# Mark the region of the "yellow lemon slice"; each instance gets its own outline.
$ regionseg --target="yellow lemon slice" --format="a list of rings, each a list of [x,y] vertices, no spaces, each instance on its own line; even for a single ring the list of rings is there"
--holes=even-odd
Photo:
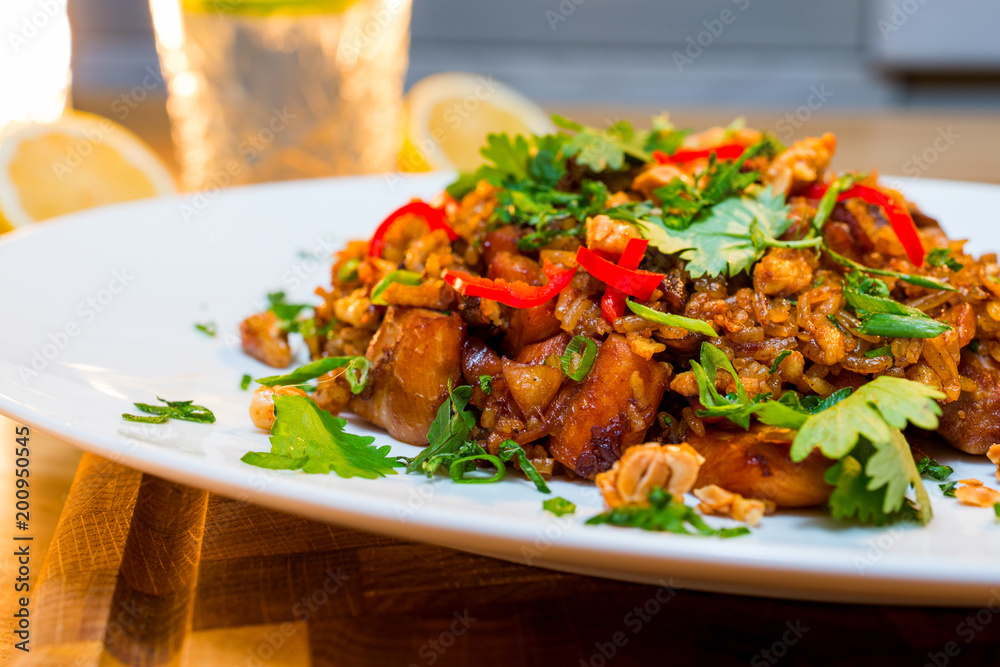
[[[484,161],[478,151],[486,142],[487,135],[492,133],[525,134],[546,134],[555,130],[547,113],[529,99],[491,76],[459,72],[449,72],[426,77],[414,85],[405,97],[406,127],[404,145],[400,158],[400,168],[404,171],[425,171],[433,169],[456,169],[460,171],[472,171]]]
[[[167,168],[143,141],[120,125],[102,117],[80,112],[68,112],[61,119],[49,124],[25,124],[9,126],[0,138],[0,233],[15,227],[92,207],[175,192],[174,182]]]

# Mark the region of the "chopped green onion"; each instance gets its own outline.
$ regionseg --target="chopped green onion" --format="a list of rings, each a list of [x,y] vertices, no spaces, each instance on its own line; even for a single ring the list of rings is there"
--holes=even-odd
[[[503,461],[499,457],[487,454],[464,457],[453,461],[449,469],[449,473],[452,481],[459,483],[475,484],[490,483],[498,482],[504,478],[506,473],[506,467]],[[480,477],[464,477],[468,469],[465,464],[473,462],[479,460],[487,461],[497,469],[493,476],[488,478]]]
[[[658,423],[662,429],[667,429],[674,421],[671,415],[665,412],[660,412],[657,416]]]
[[[415,272],[404,270],[396,270],[389,273],[376,284],[371,293],[370,300],[373,305],[388,305],[382,297],[385,290],[393,283],[399,283],[409,286],[415,286],[421,284],[422,280],[421,274]]]
[[[563,371],[567,376],[575,381],[581,381],[587,376],[593,365],[597,355],[597,344],[585,336],[579,335],[572,338],[560,359],[561,367]]]
[[[769,370],[769,374],[773,374],[777,372],[780,365],[786,358],[792,354],[792,351],[787,349],[781,351],[776,357]]]
[[[890,346],[884,346],[866,351],[864,356],[867,358],[886,357],[892,356]]]
[[[682,328],[692,332],[716,338],[717,333],[708,323],[703,320],[663,313],[634,302],[629,299],[625,303],[631,311],[652,322],[666,326]]]
[[[933,338],[951,329],[949,325],[930,318],[904,316],[882,313],[877,313],[866,318],[858,329],[858,332],[864,335],[871,335],[908,338]]]
[[[938,485],[944,496],[953,498],[956,497],[955,489],[958,483],[953,481],[946,483]]]
[[[555,497],[542,502],[543,511],[547,511],[559,517],[570,514],[574,514],[576,510],[576,505],[564,498],[560,497]]]
[[[357,269],[361,262],[359,258],[354,258],[347,261],[341,266],[338,272],[338,278],[340,282],[350,282],[358,280],[358,273]]]
[[[244,391],[248,389],[252,381],[252,377],[248,374],[244,374],[240,384],[240,388]]]
[[[845,174],[834,181],[829,187],[823,195],[817,207],[816,213],[813,219],[813,226],[817,231],[821,231],[833,210],[841,193],[849,189],[858,181],[866,177],[866,174]]]
[[[204,323],[197,323],[194,325],[195,329],[211,337],[215,337],[217,334],[217,327],[216,323],[212,322],[208,322]]]
[[[993,506],[996,518],[997,521],[1000,522],[1000,502],[993,504]]]

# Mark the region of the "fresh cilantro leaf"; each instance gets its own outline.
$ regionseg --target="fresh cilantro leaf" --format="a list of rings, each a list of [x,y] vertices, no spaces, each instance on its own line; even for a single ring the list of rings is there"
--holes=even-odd
[[[731,276],[750,269],[764,254],[768,246],[789,245],[776,240],[793,224],[782,194],[775,194],[769,186],[754,197],[734,197],[721,202],[699,215],[691,225],[683,230],[671,229],[661,222],[646,218],[639,223],[643,236],[662,252],[668,254],[679,254],[680,258],[687,261],[686,269],[692,277],[727,273]]]
[[[564,498],[560,497],[555,497],[542,502],[543,510],[547,511],[559,517],[575,513],[576,509],[576,505]]]
[[[945,398],[942,393],[924,384],[887,376],[882,376],[862,386],[851,395],[821,413],[812,416],[803,424],[793,442],[790,454],[793,461],[801,461],[816,448],[829,458],[840,460],[855,451],[861,441],[869,444],[873,451],[864,461],[864,475],[868,478],[865,487],[869,492],[883,490],[882,508],[886,516],[897,512],[904,506],[906,488],[913,485],[918,505],[918,519],[924,523],[930,519],[931,511],[929,500],[907,442],[900,431],[909,423],[928,430],[936,430],[941,410],[935,400]]]
[[[300,385],[310,380],[324,375],[337,368],[346,367],[344,373],[353,393],[358,394],[365,389],[370,368],[370,363],[365,357],[356,356],[352,357],[327,357],[319,359],[304,365],[287,374],[259,378],[255,381],[264,386],[291,386]]]
[[[248,374],[243,374],[240,384],[240,388],[244,391],[248,389],[252,381],[252,377]]]
[[[855,519],[860,522],[881,526],[893,521],[900,516],[913,516],[908,504],[904,510],[895,514],[884,511],[887,488],[883,488],[872,490],[868,488],[871,480],[865,473],[863,463],[849,454],[837,462],[825,473],[825,481],[834,487],[828,502],[832,517],[838,520]]]
[[[141,403],[134,403],[135,407],[141,411],[155,417],[148,417],[123,413],[122,418],[129,421],[147,423],[163,423],[171,419],[175,419],[203,423],[215,423],[215,415],[205,406],[194,405],[192,401],[170,401],[157,397],[158,400],[166,405],[160,406]]]
[[[942,484],[938,484],[939,488],[942,492],[945,497],[956,497],[955,490],[958,482],[953,481]]]
[[[497,171],[496,176],[501,182],[508,179],[518,181],[528,179],[528,162],[530,158],[530,147],[525,137],[518,134],[512,138],[506,134],[488,134],[487,139],[487,144],[480,149],[480,154],[494,165],[488,168]]]
[[[806,396],[801,399],[801,406],[808,414],[815,414],[823,411],[835,405],[850,396],[853,392],[853,388],[849,387],[845,387],[834,392],[825,398],[821,398],[817,396]]]
[[[287,302],[285,293],[282,290],[267,294],[267,298],[269,305],[268,310],[272,312],[278,319],[280,328],[288,332],[297,332],[300,323],[297,319],[300,313],[304,310],[311,309],[312,306],[305,304],[292,304]]]
[[[777,372],[780,365],[786,358],[792,354],[792,350],[786,350],[788,349],[780,351],[769,369],[769,374],[773,374]]]
[[[636,132],[629,122],[621,121],[614,123],[603,131],[576,123],[555,114],[552,119],[558,127],[576,132],[563,147],[563,154],[568,157],[574,157],[577,163],[595,172],[612,171],[621,171],[625,166],[625,157],[628,155],[644,162],[651,160],[651,156],[645,149],[646,136],[640,132]]]
[[[954,271],[959,271],[965,266],[950,256],[952,251],[948,248],[943,248],[939,247],[931,250],[926,257],[926,262],[931,266],[938,267],[945,266]]]
[[[197,323],[194,325],[195,329],[211,337],[215,337],[217,334],[217,326],[215,322],[207,322],[205,323]]]
[[[949,466],[940,464],[935,460],[925,456],[916,464],[918,473],[925,475],[937,481],[945,481],[955,470]]]
[[[597,515],[587,520],[585,524],[592,525],[605,524],[619,526],[640,528],[644,530],[667,532],[690,535],[715,536],[725,538],[750,534],[749,529],[745,527],[718,529],[711,528],[694,509],[683,504],[661,488],[655,488],[648,496],[649,506],[629,505],[613,508],[609,512]]]
[[[407,463],[406,473],[422,472],[428,477],[432,477],[441,465],[440,460],[435,458],[441,455],[455,453],[467,442],[472,431],[476,424],[476,416],[467,408],[472,392],[472,386],[462,386],[452,389],[449,384],[448,397],[439,408],[427,434],[428,444],[419,454]]]
[[[301,469],[307,473],[325,474],[333,472],[342,477],[358,477],[373,479],[395,473],[394,468],[403,465],[389,456],[390,446],[372,447],[375,437],[354,435],[344,431],[347,421],[319,408],[311,399],[301,396],[279,396],[274,398],[276,419],[271,430],[271,450],[269,454],[250,452],[241,459],[253,465],[275,469]]]
[[[652,129],[645,138],[643,146],[645,152],[652,154],[653,151],[659,151],[667,155],[673,154],[680,148],[685,137],[690,134],[691,130],[685,129],[678,130],[669,120],[668,115],[654,116],[652,120]]]

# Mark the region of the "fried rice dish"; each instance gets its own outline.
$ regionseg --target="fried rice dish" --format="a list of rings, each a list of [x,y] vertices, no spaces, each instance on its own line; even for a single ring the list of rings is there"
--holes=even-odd
[[[995,254],[972,257],[931,218],[873,173],[830,171],[837,143],[833,134],[803,138],[788,146],[740,123],[693,133],[657,116],[648,131],[623,123],[596,130],[556,116],[559,131],[543,136],[490,135],[482,168],[460,176],[435,199],[411,201],[391,214],[367,240],[352,241],[336,254],[329,284],[319,287],[313,317],[291,324],[278,307],[251,316],[240,325],[244,351],[276,369],[293,365],[289,333],[302,334],[314,363],[333,359],[313,384],[273,382],[257,388],[250,411],[256,425],[269,429],[281,417],[280,396],[299,396],[332,415],[350,411],[404,443],[426,447],[419,461],[402,461],[408,472],[450,472],[456,481],[486,463],[540,477],[594,480],[610,510],[647,507],[664,493],[677,500],[693,490],[700,511],[754,523],[774,509],[826,506],[835,517],[879,524],[903,517],[930,520],[930,501],[921,479],[937,467],[922,448],[937,438],[964,452],[1000,460],[1000,273]]]

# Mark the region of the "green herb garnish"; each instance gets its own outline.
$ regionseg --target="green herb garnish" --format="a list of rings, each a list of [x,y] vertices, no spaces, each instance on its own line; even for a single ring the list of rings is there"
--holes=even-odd
[[[306,304],[292,304],[287,302],[285,293],[282,290],[267,294],[267,299],[269,304],[268,311],[272,312],[279,321],[279,327],[283,330],[290,333],[294,332],[298,332],[300,323],[297,319],[300,313],[305,310],[313,308]]]
[[[344,262],[338,271],[338,280],[343,283],[357,281],[359,277],[357,269],[361,262],[361,259],[357,258],[353,258]]]
[[[140,411],[154,416],[144,416],[128,414],[122,414],[122,418],[129,421],[144,423],[163,423],[171,419],[175,419],[203,423],[215,423],[215,415],[205,406],[194,405],[192,401],[170,401],[157,397],[166,406],[159,406],[142,403],[133,403]]]
[[[956,496],[955,490],[958,482],[953,481],[938,485],[941,491],[945,497],[955,498]]]
[[[207,322],[205,323],[196,323],[194,326],[195,329],[211,337],[215,337],[217,334],[217,326],[215,322]]]
[[[252,376],[248,374],[243,374],[240,384],[240,388],[244,391],[248,389],[252,381]]]
[[[271,452],[249,452],[242,457],[243,462],[260,467],[272,469],[300,469],[307,473],[325,474],[333,472],[342,477],[358,477],[373,479],[395,473],[394,468],[403,465],[389,456],[390,446],[372,447],[375,437],[354,435],[344,431],[347,421],[319,408],[311,399],[301,396],[278,396],[274,398],[276,420],[271,430]]]
[[[467,442],[472,431],[476,424],[476,416],[467,408],[472,392],[472,386],[462,386],[452,389],[449,382],[448,397],[439,408],[427,434],[428,444],[418,455],[407,462],[406,473],[421,472],[431,478],[442,464],[442,457],[456,453]]]
[[[659,312],[628,299],[625,303],[631,311],[649,321],[666,326],[682,328],[692,332],[716,338],[717,334],[713,327],[703,320]]]
[[[931,266],[938,267],[945,266],[954,271],[960,271],[965,266],[950,256],[952,251],[948,248],[934,248],[926,255],[926,262]]]
[[[606,513],[600,514],[587,520],[585,524],[592,525],[605,524],[640,528],[644,530],[667,532],[690,535],[716,536],[726,538],[750,534],[749,529],[745,527],[714,529],[709,526],[694,509],[683,504],[661,488],[655,488],[648,496],[649,506],[628,505],[615,508]]]
[[[408,286],[416,286],[422,284],[422,274],[405,270],[396,270],[389,273],[376,284],[371,291],[370,300],[373,305],[388,305],[382,297],[382,295],[389,286],[394,283],[399,283]]]
[[[481,375],[479,378],[479,384],[481,389],[484,393],[488,395],[492,393],[492,377],[489,375]]]
[[[574,514],[576,510],[576,505],[564,498],[560,497],[555,497],[542,502],[543,511],[547,511],[559,517],[566,515]]]
[[[354,357],[327,357],[316,360],[298,368],[288,374],[259,378],[255,381],[264,386],[296,386],[326,374],[338,368],[346,367],[344,373],[352,392],[357,395],[362,392],[366,386],[370,364],[365,357],[356,356]]]
[[[902,273],[884,269],[878,269],[861,264],[837,253],[824,244],[823,249],[833,260],[840,264],[856,270],[871,274],[895,278],[904,282],[922,287],[947,291],[957,291],[955,288],[928,277]]]
[[[583,380],[591,370],[597,355],[597,344],[586,336],[576,335],[569,343],[560,359],[561,369],[571,379],[578,382]]]
[[[955,470],[949,466],[937,464],[936,460],[926,456],[916,463],[917,470],[921,475],[925,475],[937,481],[945,481]]]
[[[893,356],[891,352],[891,346],[882,346],[884,347],[874,348],[866,351],[864,355],[866,358],[889,357]]]
[[[777,372],[781,363],[789,356],[792,354],[792,350],[786,350],[779,352],[771,366],[769,370],[769,374],[773,374]]]

